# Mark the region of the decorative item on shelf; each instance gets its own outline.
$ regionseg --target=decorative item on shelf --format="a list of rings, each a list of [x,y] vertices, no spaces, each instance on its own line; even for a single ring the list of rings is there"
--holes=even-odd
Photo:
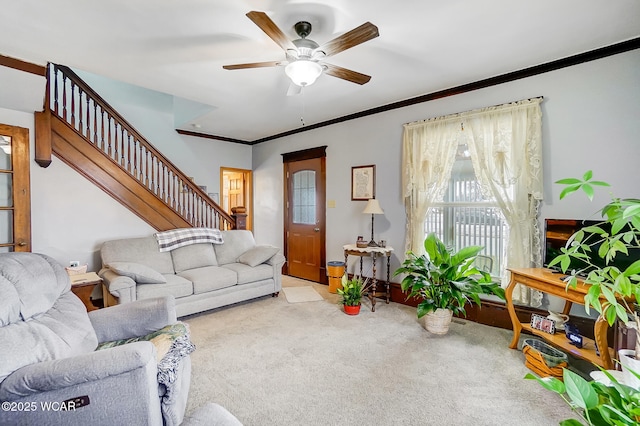
[[[556,330],[554,321],[537,314],[531,314],[531,320],[530,324],[533,329],[539,330],[550,334],[554,334]]]
[[[553,311],[549,311],[548,310],[549,314],[546,318],[554,322],[556,331],[560,331],[564,330],[565,325],[569,320],[570,319],[568,315],[554,312]]]
[[[383,247],[382,248],[386,247],[386,240],[380,240],[379,245],[379,247]]]
[[[381,208],[379,203],[377,199],[371,197],[368,202],[364,210],[363,209],[363,214],[371,214],[371,223],[372,221],[371,230],[371,239],[368,244],[369,247],[378,247],[379,245],[375,242],[374,237],[374,215],[379,214],[384,214],[384,212]]]
[[[579,329],[575,325],[568,323],[564,324],[565,335],[571,344],[579,348],[583,348],[583,338],[580,334]]]
[[[368,247],[368,242],[364,240],[362,236],[358,236],[358,238],[356,242],[356,246],[359,248],[364,248]]]

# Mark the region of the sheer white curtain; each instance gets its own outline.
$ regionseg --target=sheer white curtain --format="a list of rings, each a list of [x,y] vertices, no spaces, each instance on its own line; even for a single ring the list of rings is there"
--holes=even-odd
[[[509,232],[503,264],[505,268],[514,267],[541,267],[542,249],[540,242],[540,231],[537,218],[538,208],[542,198],[543,187],[542,176],[541,123],[540,99],[532,99],[495,107],[486,108],[469,113],[464,119],[465,128],[471,131],[472,137],[468,138],[468,144],[475,173],[479,181],[483,194],[493,197],[498,204],[508,224]],[[537,307],[542,304],[542,293],[519,285],[514,290],[513,297],[515,301]],[[509,283],[509,273],[504,269],[502,276],[503,286]]]
[[[448,121],[437,118],[422,122],[405,124],[403,138],[403,177],[402,181],[407,221],[405,251],[410,250],[419,255],[424,253],[425,223],[426,214],[433,202],[441,200],[448,185],[455,158],[460,131],[459,122]]]
[[[505,267],[541,267],[542,250],[537,216],[539,204],[542,199],[541,111],[539,105],[542,99],[538,98],[486,108],[405,125],[403,139],[403,187],[407,220],[406,248],[417,253],[423,253],[424,223],[429,206],[436,200],[441,200],[449,181],[458,143],[464,140],[468,145],[474,169],[484,195],[496,199],[508,223],[509,231],[504,263]],[[514,301],[537,307],[541,305],[542,293],[519,285],[514,291]],[[502,278],[503,287],[509,283],[508,273],[505,269]]]

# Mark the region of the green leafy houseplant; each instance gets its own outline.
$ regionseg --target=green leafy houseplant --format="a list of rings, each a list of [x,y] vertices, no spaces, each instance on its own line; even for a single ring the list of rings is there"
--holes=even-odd
[[[478,246],[472,246],[466,247],[455,253],[444,244],[435,234],[431,232],[424,241],[425,255],[419,256],[410,251],[402,265],[394,272],[394,276],[401,274],[406,274],[401,283],[402,292],[408,292],[407,298],[417,297],[421,300],[417,307],[417,314],[418,318],[435,311],[439,308],[451,310],[455,314],[466,315],[465,305],[471,301],[481,305],[479,294],[493,294],[505,300],[504,290],[498,284],[493,281],[489,273],[477,269],[474,265],[475,258],[484,247]]]
[[[603,221],[595,225],[584,228],[573,235],[565,247],[561,249],[561,253],[548,266],[559,265],[563,272],[569,274],[568,286],[577,286],[578,276],[588,271],[583,281],[591,286],[585,298],[586,313],[592,308],[599,312],[612,326],[617,318],[624,322],[628,322],[630,316],[636,323],[640,332],[640,323],[633,298],[640,301],[640,259],[635,260],[623,270],[613,264],[614,259],[621,254],[628,256],[630,250],[640,249],[640,200],[614,198],[601,209]],[[555,183],[566,185],[560,195],[560,199],[581,189],[592,201],[594,193],[594,186],[610,186],[605,182],[593,180],[592,171],[587,171],[581,179],[576,178],[562,179]],[[582,269],[571,269],[572,260],[579,260],[586,266]],[[603,262],[593,263],[595,253]],[[605,298],[604,304],[600,299],[601,295]],[[637,345],[636,352],[640,353]]]
[[[570,277],[567,285],[576,286],[580,275],[591,286],[584,298],[587,314],[592,307],[612,326],[616,319],[626,322],[631,318],[640,326],[639,318],[633,298],[640,301],[640,258],[622,270],[612,263],[618,254],[629,255],[629,251],[640,248],[640,199],[622,199],[613,197],[601,210],[602,222],[579,231],[570,238],[567,244],[549,266],[558,265]],[[554,378],[538,378],[528,373],[524,378],[535,379],[547,389],[557,393],[590,425],[640,425],[640,391],[619,383],[611,374],[601,368],[611,383],[609,387],[595,381],[588,382],[565,368],[563,375],[564,383]],[[588,171],[580,178],[563,179],[555,182],[566,186],[560,195],[560,199],[581,189],[591,201],[594,195],[594,186],[610,186],[605,182],[593,180],[592,172]],[[577,419],[569,419],[560,423],[565,426],[582,425]],[[580,260],[584,266],[580,269],[571,269],[572,260]],[[594,264],[594,253],[602,260]],[[629,371],[633,376],[640,377],[635,371]],[[636,354],[640,342],[637,337]]]
[[[347,306],[356,306],[361,304],[361,299],[366,292],[368,287],[368,278],[363,281],[361,277],[354,276],[352,279],[348,279],[346,272],[341,279],[342,288],[336,289],[341,298],[340,303]]]
[[[530,373],[525,376],[526,379],[537,380],[544,388],[560,395],[567,404],[580,416],[582,421],[590,425],[638,425],[640,421],[640,391],[619,383],[607,370],[601,369],[611,383],[611,387],[595,381],[587,381],[580,376],[565,368],[563,374],[564,382],[554,377],[539,378]],[[568,419],[560,422],[560,426],[569,426],[582,425],[583,423],[576,419]]]

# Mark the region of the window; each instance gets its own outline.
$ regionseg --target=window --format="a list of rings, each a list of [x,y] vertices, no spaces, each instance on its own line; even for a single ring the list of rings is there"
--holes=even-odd
[[[480,255],[486,256],[492,260],[484,258],[484,265],[477,265],[498,278],[501,274],[503,253],[507,240],[507,225],[495,199],[483,197],[471,163],[470,154],[465,144],[460,144],[458,150],[448,186],[442,201],[434,203],[426,216],[425,227],[425,235],[432,232],[439,236],[445,244],[457,250],[470,245],[476,245],[485,246]]]
[[[311,170],[303,170],[293,173],[293,223],[300,224],[316,224],[316,203],[315,172]]]

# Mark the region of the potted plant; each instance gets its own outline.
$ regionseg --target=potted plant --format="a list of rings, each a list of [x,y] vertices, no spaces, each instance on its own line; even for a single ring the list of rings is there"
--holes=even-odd
[[[640,326],[640,319],[633,300],[640,300],[640,257],[633,262],[633,257],[640,252],[640,200],[613,198],[611,202],[605,205],[601,210],[603,220],[598,224],[584,228],[573,235],[569,240],[566,247],[561,248],[561,254],[551,261],[550,266],[559,265],[563,272],[569,275],[568,284],[576,287],[579,277],[591,286],[585,297],[585,309],[588,314],[593,307],[612,326],[617,318],[626,323],[630,319]],[[560,195],[560,199],[581,189],[592,201],[594,193],[594,186],[610,186],[605,182],[592,180],[592,171],[587,171],[581,179],[573,178],[559,180],[555,183],[567,185]],[[572,259],[581,261],[585,267],[581,269],[571,269]],[[621,262],[616,262],[616,256],[632,257],[622,269]],[[640,353],[640,338],[636,338],[636,353]],[[606,298],[606,303],[601,303],[600,297]],[[636,333],[640,333],[640,327],[636,328]]]
[[[493,281],[489,273],[480,270],[474,266],[474,259],[484,247],[478,246],[471,246],[463,248],[456,253],[445,245],[435,234],[431,232],[424,241],[425,254],[419,256],[409,251],[405,260],[399,269],[394,272],[394,276],[401,274],[406,274],[401,283],[403,292],[408,292],[407,298],[416,297],[421,300],[417,307],[417,317],[421,318],[426,315],[425,328],[435,334],[446,334],[453,314],[461,314],[466,316],[465,304],[472,301],[481,305],[479,294],[493,294],[504,300],[505,296],[504,290],[497,283]]]
[[[537,380],[544,388],[559,394],[566,403],[570,406],[582,420],[568,419],[559,423],[563,426],[583,425],[583,421],[590,425],[637,425],[640,421],[640,391],[620,383],[608,371],[601,369],[609,384],[606,385],[597,381],[588,381],[577,374],[565,368],[563,372],[563,381],[553,377],[538,378],[529,372],[524,378]]]
[[[601,210],[603,220],[598,224],[584,228],[573,235],[559,254],[548,266],[558,265],[569,276],[568,285],[576,286],[579,278],[591,286],[584,298],[587,314],[592,307],[611,325],[618,319],[626,323],[631,318],[636,324],[636,358],[640,348],[640,322],[635,301],[640,300],[640,257],[623,268],[616,260],[617,255],[628,256],[640,248],[640,199],[622,199],[613,197]],[[564,370],[564,383],[554,378],[538,378],[530,374],[524,378],[535,379],[546,388],[561,395],[589,425],[635,425],[640,423],[640,391],[629,386],[629,377],[640,381],[639,369],[625,367],[629,361],[621,354],[624,384],[619,383],[611,374],[601,368],[610,383],[605,385],[596,381],[588,382],[570,371]],[[595,186],[611,186],[605,182],[593,180],[592,172],[588,171],[580,178],[561,179],[555,183],[566,185],[560,195],[560,199],[581,189],[592,201]],[[581,425],[580,421],[573,419],[564,420],[560,425]],[[573,260],[580,260],[584,266],[579,269],[572,268]]]
[[[338,288],[337,292],[341,297],[340,303],[344,306],[345,313],[349,315],[356,315],[360,312],[361,304],[361,300],[367,289],[368,278],[363,281],[361,277],[354,276],[352,279],[348,279],[346,272],[342,277],[342,288]]]

